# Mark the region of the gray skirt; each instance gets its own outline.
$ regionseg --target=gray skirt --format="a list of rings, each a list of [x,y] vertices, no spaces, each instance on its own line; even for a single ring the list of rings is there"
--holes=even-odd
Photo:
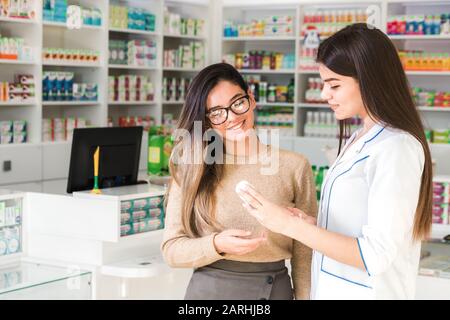
[[[230,261],[231,260],[220,260],[207,266],[195,269],[187,289],[185,297],[186,300],[293,300],[293,291],[290,277],[286,268],[284,260],[275,262],[261,263]]]

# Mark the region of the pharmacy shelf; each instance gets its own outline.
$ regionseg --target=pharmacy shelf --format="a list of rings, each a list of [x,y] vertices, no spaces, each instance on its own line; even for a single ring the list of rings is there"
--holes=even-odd
[[[293,69],[279,69],[275,70],[255,69],[240,69],[239,71],[240,73],[249,74],[295,74],[295,70]]]
[[[43,66],[54,66],[73,67],[83,67],[90,68],[95,67],[93,68],[100,67],[102,66],[98,63],[79,63],[67,61],[56,61],[46,60],[48,61],[43,61]]]
[[[37,104],[36,100],[32,100],[30,101],[25,101],[27,102],[19,101],[21,102],[13,101],[1,101],[0,103],[0,107],[3,106],[29,106]]]
[[[101,103],[98,101],[43,101],[42,104],[44,106],[84,106],[97,105]]]
[[[185,72],[198,72],[202,70],[201,68],[189,68],[171,67],[163,67],[163,71],[168,71]]]
[[[26,143],[16,143],[4,144],[0,144],[0,149],[6,149],[11,147],[14,148],[25,148],[30,147],[39,146],[42,144],[40,143],[24,142]]]
[[[317,70],[297,70],[297,73],[300,74],[319,74],[319,71]]]
[[[250,36],[246,37],[223,37],[222,40],[226,42],[243,41],[295,41],[297,38],[294,36]]]
[[[443,239],[445,236],[450,234],[450,225],[440,224],[432,224],[432,227],[431,238],[436,239]]]
[[[206,37],[204,36],[185,35],[170,34],[165,33],[164,36],[164,37],[168,38],[185,39],[195,40],[199,40],[201,41],[206,40]]]
[[[144,105],[148,106],[149,105],[156,105],[159,103],[156,101],[110,101],[109,100],[108,105],[113,106],[117,106],[124,105],[133,106]]]
[[[123,65],[117,64],[110,64],[107,66],[111,69],[137,70],[158,70],[158,68],[157,67],[143,66]]]
[[[444,4],[448,3],[447,0],[432,0],[428,1],[418,0],[386,0],[385,2],[388,4],[397,4],[399,3],[404,5],[406,4],[409,6],[420,6],[437,5]]]
[[[182,105],[186,102],[184,101],[162,101],[162,104],[167,105]]]
[[[329,106],[328,104],[318,103],[299,103],[298,102],[297,107],[302,108],[315,108],[320,109],[329,108]]]
[[[421,76],[450,76],[450,71],[405,71],[406,75]]]
[[[46,27],[66,28],[69,30],[103,30],[103,26],[84,25],[81,25],[80,29],[70,29],[68,28],[66,23],[64,22],[63,22],[44,21],[43,22],[43,26]]]
[[[127,29],[110,27],[108,30],[111,32],[123,33],[130,34],[134,34],[152,36],[160,36],[160,33],[152,31],[139,30],[133,29]]]
[[[35,65],[36,63],[37,62],[31,61],[14,60],[10,59],[0,59],[0,64],[4,64],[21,65]]]
[[[431,148],[442,149],[447,151],[447,148],[450,152],[450,143],[429,143],[429,144]]]
[[[266,106],[286,107],[295,107],[295,105],[294,103],[280,102],[263,102],[265,103],[260,102],[256,102],[256,105],[259,106],[263,107]]]
[[[42,142],[38,145],[44,146],[48,146],[63,145],[67,145],[72,143],[72,140],[64,140],[62,141],[54,141],[46,142]]]
[[[430,107],[419,106],[416,108],[420,111],[441,112],[450,112],[450,107],[440,107],[438,106]]]
[[[389,38],[392,40],[450,40],[450,35],[389,35]]]
[[[38,22],[37,20],[33,19],[20,18],[4,17],[0,17],[0,22],[7,22],[23,24],[37,24]]]

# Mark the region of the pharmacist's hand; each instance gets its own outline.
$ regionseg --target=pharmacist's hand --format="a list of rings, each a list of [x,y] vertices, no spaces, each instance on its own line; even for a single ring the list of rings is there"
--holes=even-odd
[[[297,218],[291,211],[286,208],[273,203],[266,199],[250,186],[247,185],[242,187],[240,197],[244,200],[243,207],[265,227],[274,232],[287,235],[287,229]]]
[[[317,223],[317,222],[316,218],[308,215],[301,210],[297,208],[292,208],[288,207],[287,209],[291,212],[292,215],[302,219],[305,222],[312,225],[316,225]]]
[[[214,237],[214,245],[218,253],[223,254],[243,255],[253,251],[259,247],[266,239],[265,235],[258,237],[250,238],[252,232],[248,231],[235,229],[229,229],[221,232]]]

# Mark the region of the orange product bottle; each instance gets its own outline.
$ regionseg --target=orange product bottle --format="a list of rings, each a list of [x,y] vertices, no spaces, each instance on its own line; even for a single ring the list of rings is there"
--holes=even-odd
[[[402,51],[399,51],[398,53],[400,61],[401,61],[403,68],[404,69],[406,70],[406,52]]]
[[[450,71],[450,54],[448,53],[444,53],[443,60],[443,70],[448,71]]]
[[[430,69],[430,62],[429,53],[423,53],[422,57],[421,70],[425,71],[429,71]]]
[[[420,52],[418,52],[414,54],[414,59],[413,64],[414,62],[413,70],[418,71],[420,71],[422,66],[422,62],[421,64],[422,58],[422,53]]]
[[[429,60],[429,70],[432,71],[436,71],[436,59],[434,54],[432,53],[430,53],[429,56],[430,57]]]
[[[444,71],[443,65],[444,67],[443,59],[443,55],[441,53],[437,53],[436,56],[436,71]]]
[[[413,70],[414,68],[414,58],[412,53],[411,52],[407,52],[405,56],[405,70]]]

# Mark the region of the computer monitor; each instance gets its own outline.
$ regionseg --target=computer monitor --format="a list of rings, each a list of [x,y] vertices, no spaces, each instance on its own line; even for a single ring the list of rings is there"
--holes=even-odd
[[[100,147],[99,158],[99,189],[106,188],[137,184],[137,179],[143,131],[143,127],[137,127],[92,128],[86,128],[74,129],[68,180],[67,188],[67,192],[70,193],[77,191],[91,190],[94,185],[94,164],[93,157],[97,147]]]

